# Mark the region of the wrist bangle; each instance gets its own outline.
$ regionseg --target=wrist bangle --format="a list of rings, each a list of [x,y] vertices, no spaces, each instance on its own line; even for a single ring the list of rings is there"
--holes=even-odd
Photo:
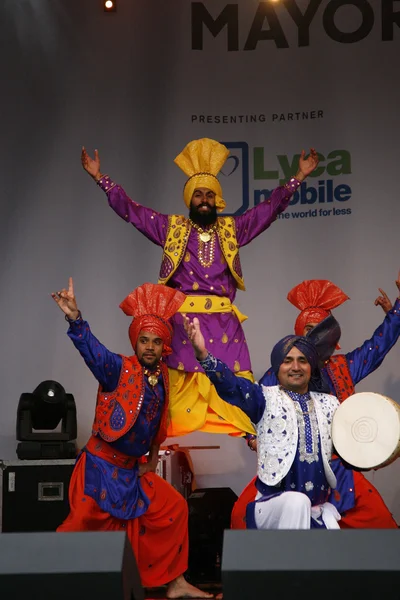
[[[292,177],[284,186],[288,191],[292,192],[296,191],[299,186],[300,184],[301,186],[301,181],[295,177]]]
[[[70,323],[76,322],[77,321],[83,318],[80,311],[78,311],[78,315],[76,319],[71,319],[67,316],[69,315],[65,315],[65,320]]]
[[[96,185],[97,184],[99,185],[101,180],[105,178],[103,177],[107,177],[107,175],[103,175],[101,173],[99,179],[96,180],[95,178]]]
[[[248,434],[247,440],[247,444],[249,448],[253,451],[255,451],[253,447],[252,448],[252,444],[257,438],[257,436],[252,434]]]

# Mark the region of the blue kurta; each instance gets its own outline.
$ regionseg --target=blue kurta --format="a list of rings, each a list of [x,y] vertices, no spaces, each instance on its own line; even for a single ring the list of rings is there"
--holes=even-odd
[[[295,491],[303,493],[309,498],[312,506],[320,505],[327,501],[330,490],[325,474],[322,457],[320,436],[314,404],[309,393],[301,394],[285,390],[292,400],[295,406],[299,435],[295,458],[288,473],[277,486],[268,486],[257,477],[256,482],[256,488],[262,496],[255,502],[249,503],[247,513],[247,528],[256,528],[254,514],[258,502],[265,502],[287,491]],[[209,355],[209,358],[201,362],[203,368],[210,379],[215,386],[220,397],[229,403],[242,409],[256,425],[265,411],[266,403],[262,388],[246,379],[234,375],[225,364]],[[310,527],[322,527],[311,519]]]
[[[115,517],[123,519],[131,519],[139,516],[147,510],[149,503],[147,496],[143,492],[138,474],[138,463],[131,469],[124,469],[118,466],[118,476],[116,476],[116,466],[100,457],[92,454],[86,450],[85,493],[93,498],[102,509]],[[109,446],[129,456],[139,458],[147,454],[150,449],[151,444],[157,433],[165,400],[165,393],[161,375],[158,383],[152,388],[145,377],[145,393],[139,416],[130,431],[114,442],[108,442]],[[115,390],[119,381],[122,365],[122,357],[110,351],[93,335],[87,322],[81,319],[70,323],[68,334],[102,388],[102,392],[111,392]],[[106,491],[105,498],[101,494],[102,489]]]

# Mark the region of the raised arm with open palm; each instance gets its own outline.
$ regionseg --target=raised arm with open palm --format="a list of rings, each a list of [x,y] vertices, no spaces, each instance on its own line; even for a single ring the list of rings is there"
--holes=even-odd
[[[82,166],[87,173],[97,181],[101,179],[100,166],[100,161],[99,154],[97,149],[95,149],[94,154],[94,159],[91,158],[84,147],[82,147],[81,160]]]
[[[196,358],[199,360],[203,360],[207,357],[208,353],[207,349],[206,349],[204,337],[201,331],[200,324],[198,319],[196,316],[191,322],[185,313],[183,316],[185,330],[192,345],[195,352]]]
[[[307,157],[304,148],[301,152],[299,159],[299,164],[298,171],[295,177],[300,181],[302,181],[315,170],[319,162],[319,158],[318,154],[314,148],[311,148],[308,156]]]

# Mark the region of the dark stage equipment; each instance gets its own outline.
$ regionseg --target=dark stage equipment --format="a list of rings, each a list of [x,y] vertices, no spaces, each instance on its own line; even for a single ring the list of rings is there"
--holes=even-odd
[[[229,488],[204,488],[195,490],[188,498],[189,518],[189,566],[188,577],[192,583],[219,583],[221,579],[221,564],[223,541],[223,532],[230,527],[230,518],[233,506],[238,496]]]
[[[313,598],[321,597],[325,600],[351,600],[381,598],[396,600],[400,599],[400,530],[369,530],[321,530],[295,531],[281,530],[267,531],[255,530],[225,531],[222,567],[222,580],[224,600],[242,600],[246,598],[277,598],[287,600],[304,597]]]
[[[63,459],[61,460],[28,460],[0,461],[0,531],[11,533],[24,532],[55,531],[68,515],[69,511],[68,492],[70,479],[75,463],[75,459]]]
[[[4,534],[0,535],[0,583],[1,597],[5,599],[17,599],[42,600],[46,598],[55,598],[59,600],[86,600],[94,598],[98,600],[144,600],[144,594],[135,560],[129,540],[124,532],[81,532],[77,533],[56,533]]]
[[[20,441],[17,448],[17,454],[19,459],[52,459],[73,458],[76,454],[76,445],[75,441],[77,437],[77,424],[75,400],[72,394],[66,393],[62,385],[54,381],[42,381],[32,393],[23,393],[20,397],[17,413],[16,439]],[[61,431],[54,431],[58,426],[61,420]]]

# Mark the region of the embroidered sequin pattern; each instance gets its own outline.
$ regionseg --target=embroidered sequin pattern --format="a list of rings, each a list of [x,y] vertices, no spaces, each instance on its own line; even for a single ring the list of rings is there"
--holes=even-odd
[[[113,430],[117,431],[121,430],[125,426],[126,420],[126,416],[125,412],[121,406],[117,401],[110,418],[110,425]]]
[[[207,357],[203,360],[199,361],[199,363],[205,372],[210,372],[214,371],[215,372],[217,368],[217,359],[210,353],[208,353]]]
[[[301,462],[305,461],[310,464],[318,460],[319,452],[319,434],[314,402],[308,393],[303,395],[292,391],[285,391],[291,397],[294,402],[299,430],[299,458]]]
[[[288,471],[293,460],[297,443],[297,434],[296,419],[294,411],[288,411],[283,404],[283,393],[278,386],[268,388],[262,387],[266,402],[266,410],[262,419],[257,425],[258,443],[258,472],[263,482],[269,485],[276,485]]]
[[[159,411],[159,406],[161,401],[158,390],[157,386],[149,391],[151,391],[152,396],[148,404],[145,417],[148,423],[152,422],[156,417]]]

